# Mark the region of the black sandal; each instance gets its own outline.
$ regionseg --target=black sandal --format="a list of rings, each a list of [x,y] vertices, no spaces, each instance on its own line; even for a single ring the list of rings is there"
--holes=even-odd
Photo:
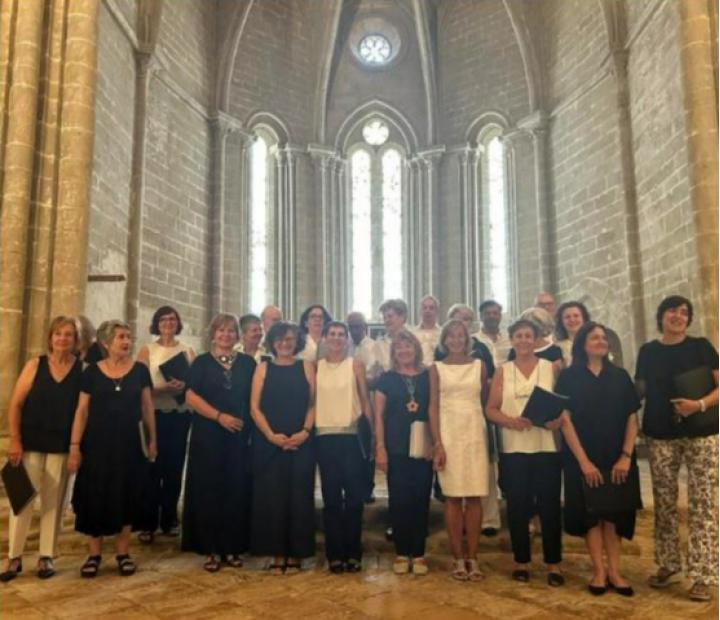
[[[524,569],[515,569],[512,573],[512,579],[519,582],[524,583],[529,582],[530,578],[530,574],[528,570]]]
[[[124,554],[120,555],[116,555],[116,559],[118,566],[118,571],[121,576],[130,576],[136,573],[137,567],[135,563],[132,559],[128,554]]]
[[[344,572],[345,568],[343,562],[340,560],[334,560],[329,562],[328,567],[330,572],[334,574],[340,574]]]
[[[203,563],[203,569],[208,572],[213,573],[220,571],[220,561],[214,556],[209,556],[207,560]]]
[[[53,563],[53,559],[48,556],[41,556],[38,561],[38,569],[37,574],[38,578],[43,579],[48,579],[56,574]]]
[[[101,562],[101,555],[95,555],[93,556],[89,556],[85,562],[82,566],[80,571],[81,577],[86,578],[93,578],[97,576]]]
[[[0,573],[0,582],[8,582],[16,578],[22,571],[22,557],[17,557],[15,558],[10,558],[8,562],[8,567],[6,571]]]

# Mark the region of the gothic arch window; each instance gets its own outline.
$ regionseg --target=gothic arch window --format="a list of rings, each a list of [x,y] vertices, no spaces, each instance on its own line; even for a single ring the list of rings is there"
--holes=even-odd
[[[375,119],[365,124],[362,131],[363,142],[358,142],[349,149],[351,245],[352,249],[350,305],[351,309],[362,312],[368,317],[375,317],[379,306],[383,299],[394,297],[403,297],[404,290],[403,229],[403,180],[405,156],[402,148],[388,140],[388,130],[383,121]]]
[[[504,308],[509,309],[512,299],[511,290],[509,249],[511,245],[510,224],[508,205],[508,159],[505,146],[502,139],[502,128],[493,125],[485,128],[480,134],[478,140],[479,153],[478,162],[481,188],[480,197],[480,219],[484,228],[484,261],[485,269],[484,296],[498,301]]]
[[[249,308],[258,314],[272,299],[272,242],[274,226],[273,221],[275,195],[274,186],[275,158],[273,153],[277,141],[272,133],[261,128],[254,130],[255,138],[249,149],[249,193],[248,197],[249,207],[249,279]]]

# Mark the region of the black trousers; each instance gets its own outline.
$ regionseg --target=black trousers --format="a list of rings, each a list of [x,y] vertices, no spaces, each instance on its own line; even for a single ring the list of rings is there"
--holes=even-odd
[[[362,518],[365,498],[367,490],[366,471],[366,462],[363,458],[356,435],[318,435],[317,442],[318,456],[323,502],[323,518],[325,535],[326,555],[329,562],[349,559],[362,560]]]
[[[185,462],[188,434],[191,422],[191,414],[187,412],[168,412],[156,411],[156,428],[158,455],[156,461],[148,465],[148,480],[143,496],[140,521],[137,525],[143,531],[156,531],[158,526],[165,532],[178,525],[177,506],[181,491],[183,470]]]
[[[391,454],[388,458],[388,469],[387,476],[390,516],[393,529],[393,539],[398,556],[421,557],[425,555],[425,546],[428,527],[429,507],[433,476],[432,462],[424,459],[416,459],[405,456]]]
[[[529,520],[535,513],[539,515],[541,523],[544,562],[549,565],[561,562],[561,537],[562,533],[561,512],[561,459],[559,453],[543,452],[530,454],[520,453],[501,453],[499,462],[500,478],[499,483],[507,502],[507,518],[514,558],[517,563],[526,563],[531,561],[531,544],[529,532]]]

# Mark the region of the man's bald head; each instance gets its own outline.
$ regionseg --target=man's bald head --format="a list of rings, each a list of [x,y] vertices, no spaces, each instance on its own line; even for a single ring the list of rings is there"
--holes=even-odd
[[[283,313],[279,308],[273,305],[267,305],[262,311],[260,316],[263,324],[263,331],[267,334],[271,326],[283,319]]]

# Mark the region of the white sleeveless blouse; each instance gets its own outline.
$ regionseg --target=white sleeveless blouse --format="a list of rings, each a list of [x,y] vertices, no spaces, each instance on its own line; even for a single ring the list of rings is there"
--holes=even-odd
[[[318,435],[329,434],[355,434],[357,427],[357,421],[361,413],[361,406],[357,388],[352,357],[347,357],[338,364],[328,362],[324,359],[318,360],[318,368],[316,376],[316,411],[315,424]]]
[[[157,342],[153,342],[147,345],[149,353],[149,369],[154,388],[165,386],[167,383],[158,367],[181,352],[185,353],[189,360],[189,355],[190,347],[180,341],[175,347],[166,347],[161,345]],[[187,411],[188,409],[186,404],[179,405],[171,394],[166,393],[158,395],[153,395],[153,399],[154,409],[167,412],[175,410],[180,411]]]

